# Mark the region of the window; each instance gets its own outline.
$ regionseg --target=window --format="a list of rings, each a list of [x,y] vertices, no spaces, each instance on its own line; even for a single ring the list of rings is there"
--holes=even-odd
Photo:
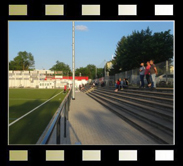
[[[166,75],[164,75],[163,78],[166,78]]]

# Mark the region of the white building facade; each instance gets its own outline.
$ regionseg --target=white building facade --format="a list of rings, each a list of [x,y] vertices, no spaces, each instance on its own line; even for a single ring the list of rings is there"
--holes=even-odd
[[[50,89],[57,88],[64,88],[64,85],[67,85],[69,88],[72,83],[72,77],[66,76],[54,76],[54,71],[47,70],[43,70],[25,71],[14,71],[10,70],[9,73],[8,78],[9,76],[9,88],[41,88],[45,89],[46,88]],[[79,77],[75,76],[75,87],[79,89],[79,85],[86,84],[88,83],[88,77]]]

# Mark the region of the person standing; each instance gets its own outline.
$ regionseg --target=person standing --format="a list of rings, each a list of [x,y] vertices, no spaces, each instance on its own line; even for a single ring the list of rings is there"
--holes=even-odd
[[[156,89],[156,79],[157,69],[155,65],[153,60],[150,60],[150,67],[151,65],[150,69],[151,81],[151,87],[152,89]]]
[[[150,63],[148,60],[146,64],[147,64],[147,65],[145,69],[145,71],[144,75],[146,76],[147,84],[148,84],[147,87],[150,87],[151,86],[150,75],[150,66],[151,68]]]
[[[140,79],[141,83],[140,88],[144,88],[144,76],[145,70],[144,63],[139,64],[141,65],[140,70],[139,68]]]
[[[67,89],[67,85],[64,85],[64,93],[66,93]]]

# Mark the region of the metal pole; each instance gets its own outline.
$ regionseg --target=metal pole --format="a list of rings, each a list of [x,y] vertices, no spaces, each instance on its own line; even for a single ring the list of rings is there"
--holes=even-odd
[[[168,70],[168,60],[166,60],[166,86],[168,83],[168,76],[167,78]]]
[[[106,59],[105,62],[105,70],[104,73],[105,71],[104,77],[106,77]]]
[[[66,120],[68,120],[68,104],[69,100],[68,102],[69,99],[67,99],[66,106]]]
[[[57,135],[56,140],[57,144],[60,144],[60,114],[59,117],[56,127],[57,129]]]
[[[72,62],[73,76],[73,82],[72,89],[73,87],[72,94],[72,99],[75,100],[75,23],[73,20],[72,31],[72,43],[73,41],[72,50]]]
[[[64,110],[65,108],[64,113],[64,136],[66,139],[66,105],[65,103]]]

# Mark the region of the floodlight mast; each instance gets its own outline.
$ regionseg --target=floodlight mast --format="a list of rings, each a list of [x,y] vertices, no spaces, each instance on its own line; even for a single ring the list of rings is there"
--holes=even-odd
[[[75,23],[73,20],[72,29],[72,63],[73,77],[72,92],[72,99],[75,100]]]
[[[104,80],[106,76],[106,60],[104,60],[105,64],[104,69]]]

